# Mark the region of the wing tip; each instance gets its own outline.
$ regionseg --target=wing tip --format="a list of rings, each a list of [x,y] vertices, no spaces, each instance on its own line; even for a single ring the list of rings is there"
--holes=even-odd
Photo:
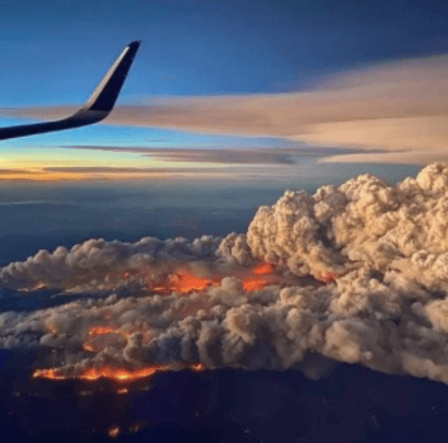
[[[82,110],[99,111],[106,113],[103,118],[112,110],[119,95],[137,52],[141,44],[141,40],[135,40],[127,45],[101,82],[95,90]]]
[[[134,40],[127,45],[125,49],[129,50],[135,53],[136,53],[139,48],[141,44],[142,40]]]

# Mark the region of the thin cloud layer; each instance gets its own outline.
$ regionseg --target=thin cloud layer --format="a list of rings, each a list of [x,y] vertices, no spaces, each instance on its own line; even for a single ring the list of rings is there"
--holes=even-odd
[[[0,287],[24,291],[45,287],[79,294],[78,300],[58,307],[38,310],[30,313],[6,312],[0,315],[0,346],[11,349],[31,347],[55,352],[59,373],[74,377],[88,369],[105,367],[139,368],[155,364],[187,364],[200,362],[209,369],[225,367],[251,369],[301,369],[313,378],[327,372],[329,360],[360,364],[383,372],[408,374],[448,383],[448,281],[447,277],[448,243],[446,236],[448,215],[448,164],[432,164],[421,171],[416,178],[408,178],[392,187],[372,175],[361,175],[339,186],[323,186],[312,196],[303,191],[287,191],[275,205],[260,207],[245,235],[233,233],[222,239],[205,236],[191,242],[185,239],[161,240],[145,238],[134,244],[116,241],[90,240],[69,250],[61,246],[53,252],[41,251],[24,262],[12,263],[0,270]],[[123,295],[100,299],[91,297],[99,292],[120,290]],[[308,357],[317,353],[323,358],[310,365]],[[184,281],[189,291],[179,290]],[[109,339],[94,338],[106,334]]]
[[[144,168],[122,167],[50,167],[46,168],[43,168],[44,171],[49,172],[60,172],[65,173],[69,172],[82,173],[94,173],[117,174],[125,174],[129,173],[134,174],[161,174],[190,173],[194,173],[195,171],[191,169],[173,169],[151,168]],[[209,172],[210,170],[204,168],[203,172]]]
[[[6,169],[2,168],[4,169],[0,169],[0,179],[2,175],[3,176],[7,177],[8,176],[12,176],[17,174],[30,175],[38,175],[43,173],[43,171],[26,169]]]
[[[175,179],[175,178],[216,180],[241,179],[247,180],[258,179],[277,179],[300,174],[309,173],[307,164],[311,163],[315,168],[315,160],[328,154],[328,149],[303,147],[291,148],[266,148],[256,147],[235,149],[231,148],[222,149],[210,148],[151,148],[139,147],[87,146],[65,146],[57,148],[60,156],[51,160],[52,166],[45,166],[45,156],[41,157],[40,164],[31,168],[27,166],[20,168],[0,169],[0,180],[9,181],[15,180],[40,181],[63,180],[67,181],[88,180],[116,180]],[[120,166],[120,159],[114,159],[115,166],[107,166],[107,154],[101,162],[89,158],[89,151],[117,152],[125,155],[125,164],[136,166]],[[69,150],[86,151],[84,166],[77,166],[76,160],[72,161],[73,165],[68,166],[64,159],[72,157],[69,152],[60,153]],[[335,155],[349,152],[345,150],[335,148],[330,151]],[[73,156],[73,158],[84,158],[82,154]],[[294,146],[298,143],[288,142]]]
[[[108,124],[147,127],[153,126],[209,133],[283,137],[318,145],[374,149],[382,149],[389,152],[406,151],[410,155],[402,160],[408,163],[423,163],[421,152],[431,152],[433,160],[443,159],[441,151],[447,148],[448,132],[448,56],[444,56],[395,62],[344,73],[320,83],[311,90],[293,93],[205,97],[161,98],[148,101],[148,106],[119,106],[104,123]],[[70,113],[75,107],[58,107],[10,110],[3,110],[1,114],[39,118],[57,118]],[[344,157],[336,157],[331,161],[344,161]],[[348,161],[357,161],[358,157],[349,156]]]
[[[165,148],[123,147],[105,146],[85,146],[63,146],[68,149],[95,151],[116,152],[134,153],[146,157],[150,157],[171,162],[192,163],[207,163],[233,165],[292,165],[296,163],[294,159],[303,157],[322,157],[328,155],[328,149],[324,148],[312,148],[300,146],[294,149],[277,148],[253,147],[249,149],[237,149],[227,148],[223,149],[211,148]],[[335,149],[332,151],[336,154],[350,151],[346,150]]]
[[[56,181],[61,180],[71,181],[84,180],[124,180],[167,179],[176,177],[191,178],[199,177],[204,178],[219,177],[226,172],[210,168],[143,168],[121,167],[93,167],[46,167],[34,170],[20,169],[0,169],[0,181],[3,180],[7,181],[16,180]]]

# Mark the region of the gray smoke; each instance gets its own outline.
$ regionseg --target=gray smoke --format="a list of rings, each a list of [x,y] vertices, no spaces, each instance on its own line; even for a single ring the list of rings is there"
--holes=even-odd
[[[0,270],[0,286],[28,290],[41,285],[69,290],[82,288],[87,292],[76,301],[58,307],[27,313],[8,312],[0,315],[0,346],[6,348],[30,346],[57,350],[63,370],[75,371],[111,363],[131,368],[153,363],[202,362],[208,368],[282,369],[298,368],[317,378],[320,369],[326,370],[329,360],[363,365],[383,372],[408,374],[448,383],[448,239],[448,165],[435,164],[425,167],[416,178],[409,178],[393,187],[370,175],[362,175],[339,186],[324,186],[311,196],[302,191],[287,191],[273,207],[260,207],[245,235],[233,233],[221,240],[206,236],[191,242],[184,239],[162,241],[147,237],[134,244],[91,240],[70,250],[59,248],[51,254],[43,250],[23,263],[13,263]],[[186,267],[197,276],[219,277],[220,283],[202,292],[153,294],[147,282]],[[273,284],[253,292],[244,290],[244,279],[260,261],[275,264],[275,276],[268,281]],[[91,298],[90,293],[130,282],[135,283],[135,295],[122,298],[113,295],[105,299]],[[106,338],[91,337],[91,328],[101,326],[115,328]],[[324,358],[315,360],[310,370],[309,356],[317,353]],[[84,349],[87,341],[95,351]]]

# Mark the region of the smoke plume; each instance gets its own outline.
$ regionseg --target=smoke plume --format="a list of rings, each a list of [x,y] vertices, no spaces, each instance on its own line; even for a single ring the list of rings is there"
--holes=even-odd
[[[0,287],[23,291],[44,287],[79,293],[77,300],[60,306],[27,313],[7,312],[0,315],[0,346],[9,349],[33,347],[55,351],[58,357],[58,371],[65,376],[76,376],[91,368],[116,367],[132,369],[153,365],[189,365],[200,362],[205,368],[283,369],[297,368],[316,378],[327,370],[331,361],[359,364],[387,373],[408,374],[448,383],[448,239],[448,164],[431,164],[417,175],[392,186],[371,175],[362,175],[339,186],[330,185],[319,188],[313,196],[301,191],[288,191],[271,207],[260,207],[245,234],[232,233],[223,239],[204,236],[191,242],[185,239],[161,240],[146,237],[134,244],[115,241],[90,240],[69,250],[59,246],[53,253],[41,251],[24,262],[10,264],[0,270]],[[101,298],[94,295],[107,290],[113,295]]]

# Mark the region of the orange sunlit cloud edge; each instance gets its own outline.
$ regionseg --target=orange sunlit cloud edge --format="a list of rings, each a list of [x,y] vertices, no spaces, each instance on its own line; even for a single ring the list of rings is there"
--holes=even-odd
[[[13,151],[8,152],[3,161],[3,166],[0,170],[0,181],[52,181],[131,180],[162,179],[178,177],[187,178],[246,178],[252,175],[270,175],[278,176],[278,171],[282,172],[303,169],[301,165],[303,158],[314,160],[328,155],[329,149],[308,147],[292,141],[288,147],[251,146],[243,148],[228,147],[219,149],[207,147],[163,148],[84,145],[53,147],[49,150],[45,147],[31,148],[28,155],[22,152],[20,157],[15,157]],[[335,155],[348,153],[353,151],[335,148],[330,150]],[[117,157],[117,152],[124,157]]]
[[[0,170],[0,181],[37,181],[41,182],[50,181],[115,181],[159,179],[168,179],[177,177],[188,178],[220,178],[226,175],[224,171],[208,169],[160,169],[147,169],[143,170],[138,168],[133,169],[131,168],[74,168],[36,168],[30,171],[28,168],[20,169],[6,169]]]
[[[107,167],[50,167],[14,169],[0,169],[0,183],[7,183],[23,181],[28,182],[54,182],[107,181],[134,181],[157,180],[174,180],[178,179],[187,180],[250,180],[254,179],[273,180],[283,179],[287,177],[295,178],[299,172],[301,175],[318,174],[319,170],[315,167],[315,158],[310,165],[296,163],[288,164],[283,163],[261,164],[231,164],[212,165],[208,168],[187,167],[175,168],[129,168]]]

